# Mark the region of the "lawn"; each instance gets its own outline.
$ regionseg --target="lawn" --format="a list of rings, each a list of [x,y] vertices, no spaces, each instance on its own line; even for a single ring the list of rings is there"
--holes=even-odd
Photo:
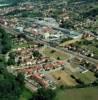
[[[81,40],[79,37],[78,39],[74,39],[66,41],[60,44],[60,46],[64,46],[69,44],[74,43],[78,41],[82,41]]]
[[[64,71],[60,70],[61,71],[52,72],[51,75],[56,79],[58,84],[60,85],[73,86],[77,85],[76,81],[70,77],[71,76]],[[60,80],[57,79],[60,77]]]
[[[25,88],[22,93],[19,99],[20,100],[28,100],[32,97],[32,93],[27,89]]]
[[[96,81],[96,77],[94,75],[94,73],[93,73],[89,71],[85,73],[75,73],[76,78],[78,78],[86,84],[92,83],[95,79]]]
[[[87,49],[93,52],[97,55],[98,55],[98,48],[92,44],[93,45],[81,45],[81,48],[85,49],[83,48]],[[98,45],[97,43],[96,45]],[[89,48],[90,49],[88,49],[88,48]]]
[[[98,54],[98,46],[97,48],[98,44],[98,40],[93,40],[89,41],[85,40],[82,40],[80,43],[76,42],[75,45],[79,46],[79,47],[84,49],[84,48],[91,51],[92,52],[94,52],[97,56]],[[85,44],[86,42],[87,44]],[[88,42],[89,43],[87,43],[87,42]]]
[[[90,87],[88,88],[75,89],[65,90],[67,89],[63,90],[58,90],[57,95],[55,99],[56,100],[98,100],[98,87],[93,87],[95,88]]]
[[[43,52],[46,56],[51,57],[57,59],[59,56],[60,60],[65,60],[69,58],[69,55],[64,52],[58,51],[48,47],[46,47],[43,51]],[[54,52],[51,51],[55,50],[54,51]]]
[[[28,43],[21,43],[15,44],[15,42],[12,46],[13,50],[14,49],[25,47],[28,47],[29,46]]]

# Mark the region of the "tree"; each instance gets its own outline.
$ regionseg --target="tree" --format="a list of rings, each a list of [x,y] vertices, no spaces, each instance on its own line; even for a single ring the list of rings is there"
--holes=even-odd
[[[57,57],[57,60],[60,60],[60,57]]]
[[[1,70],[1,69],[6,67],[6,65],[5,60],[3,56],[0,56],[0,72]]]
[[[10,65],[15,65],[15,59],[11,58],[9,58],[7,64]]]
[[[58,77],[57,80],[61,80],[61,77]]]
[[[10,73],[8,73],[7,69],[6,71],[7,63],[5,62],[5,58],[3,54],[7,53],[11,48],[11,40],[9,34],[7,34],[1,27],[0,30],[0,45],[1,49],[0,47],[0,53],[4,53],[2,54],[0,54],[0,100],[19,100],[20,95],[22,91],[22,80],[23,82],[22,78],[20,83],[20,80],[16,80],[16,77],[14,76]]]
[[[96,71],[95,75],[98,79],[98,71]]]
[[[24,75],[22,73],[18,73],[17,77],[16,78],[16,79],[19,83],[20,85],[24,86]]]
[[[3,67],[1,71],[0,69],[0,100],[18,100],[20,95],[22,91],[21,85],[19,83],[15,78],[15,76],[11,75],[13,74],[8,73],[6,69],[4,68]]]
[[[41,57],[42,55],[38,52],[40,51],[33,51],[33,56],[36,57]]]
[[[2,48],[1,50],[3,54],[7,53],[11,48],[11,40],[9,34],[6,33],[5,30],[4,31],[1,27],[0,30],[0,41],[1,39],[0,44]]]
[[[39,88],[37,92],[33,94],[32,98],[29,100],[53,100],[56,95],[56,92],[50,89],[41,88],[40,90]]]
[[[10,54],[9,52],[9,58],[7,64],[10,65],[15,65],[15,54],[16,56],[15,52],[11,52]]]
[[[55,53],[56,51],[55,50],[51,50],[51,53]]]
[[[97,79],[91,84],[94,86],[98,86],[98,79]]]

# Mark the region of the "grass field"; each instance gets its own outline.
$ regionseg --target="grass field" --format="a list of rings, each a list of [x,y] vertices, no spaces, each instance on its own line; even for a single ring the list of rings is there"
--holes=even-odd
[[[67,89],[63,90],[58,90],[57,95],[55,99],[56,100],[98,100],[98,87],[93,88],[92,87],[88,88],[75,89],[65,90]]]
[[[92,82],[96,80],[96,77],[94,75],[94,73],[93,73],[89,71],[85,73],[77,73],[74,75],[86,84],[92,83]]]
[[[29,46],[28,43],[25,43],[21,44],[13,44],[12,47],[14,49],[25,47],[28,47]]]
[[[64,42],[60,44],[60,46],[64,46],[69,44],[74,43],[81,40],[80,38],[76,38],[78,39],[69,40]]]
[[[74,86],[77,84],[74,79],[71,78],[70,75],[69,75],[64,71],[57,71],[50,74],[56,79],[58,84],[61,85]],[[58,80],[59,76],[61,78],[62,79]]]
[[[80,43],[76,42],[75,44],[81,48],[83,48],[84,50],[84,48],[91,51],[92,52],[94,52],[97,56],[98,54],[98,46],[97,48],[98,44],[98,40],[93,40],[89,41],[85,40],[81,40]],[[87,42],[86,44],[84,43]]]
[[[54,49],[47,47],[43,50],[43,52],[46,56],[51,57],[57,59],[59,56],[60,60],[64,60],[68,59],[69,55],[64,53],[64,52],[57,51],[55,50],[56,51],[52,53],[52,49],[53,51]]]
[[[32,97],[32,93],[27,89],[25,88],[22,93],[19,99],[20,100],[28,100]]]

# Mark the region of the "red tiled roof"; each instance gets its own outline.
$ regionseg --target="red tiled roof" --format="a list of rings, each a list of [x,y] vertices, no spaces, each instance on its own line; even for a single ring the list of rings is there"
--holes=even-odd
[[[39,75],[41,74],[36,74],[32,75],[32,77],[33,78],[41,85],[47,88],[48,86],[48,82],[42,79],[43,78]]]
[[[57,61],[57,64],[62,65],[64,65],[64,62],[62,61]]]

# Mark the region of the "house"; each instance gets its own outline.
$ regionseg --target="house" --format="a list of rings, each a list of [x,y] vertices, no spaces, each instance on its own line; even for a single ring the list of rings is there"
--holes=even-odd
[[[20,32],[23,32],[24,28],[20,26],[21,27],[16,27],[16,30]]]
[[[55,19],[50,17],[50,18],[45,17],[43,20],[36,20],[36,23],[41,25],[45,25],[51,27],[59,27],[59,25],[56,21]]]
[[[34,74],[33,73],[32,78],[36,81],[42,86],[46,88],[50,87],[49,86],[49,85],[48,81],[44,80],[41,76],[40,74]]]
[[[77,39],[78,38],[82,38],[82,33],[79,33],[74,31],[70,31],[69,36],[70,38]]]

